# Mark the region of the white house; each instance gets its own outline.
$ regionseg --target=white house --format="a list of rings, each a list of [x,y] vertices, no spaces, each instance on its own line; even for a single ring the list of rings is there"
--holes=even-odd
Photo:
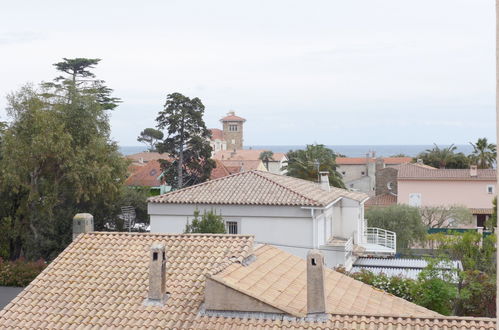
[[[257,242],[273,244],[298,256],[304,258],[309,250],[314,248],[322,250],[328,266],[344,265],[348,270],[358,255],[395,255],[396,238],[395,233],[376,228],[366,228],[364,217],[364,203],[369,197],[363,193],[353,192],[329,186],[327,173],[322,173],[321,184],[286,176],[255,170],[235,174],[161,195],[149,198],[148,211],[150,216],[152,233],[183,233],[186,225],[192,218],[195,210],[203,211],[212,210],[222,215],[226,224],[227,232],[231,234],[255,235]]]

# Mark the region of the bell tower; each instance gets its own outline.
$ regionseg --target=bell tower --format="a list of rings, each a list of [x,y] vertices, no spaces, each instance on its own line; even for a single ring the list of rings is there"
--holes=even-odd
[[[223,125],[223,135],[227,145],[227,150],[238,150],[243,149],[243,124],[246,120],[245,119],[235,115],[235,111],[230,111],[225,117],[220,120]]]

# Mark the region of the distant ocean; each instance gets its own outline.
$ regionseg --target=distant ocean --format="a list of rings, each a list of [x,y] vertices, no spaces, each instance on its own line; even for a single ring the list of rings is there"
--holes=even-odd
[[[413,157],[419,153],[428,149],[432,149],[434,145],[328,145],[327,147],[333,150],[337,153],[342,154],[348,157],[365,157],[367,152],[374,151],[377,156],[386,157],[398,154],[404,154]],[[266,146],[262,145],[256,145],[252,146],[246,146],[245,149],[261,149],[270,150],[274,152],[287,152],[291,150],[303,149],[306,146],[294,145],[270,145]],[[127,155],[141,152],[147,149],[143,146],[121,146],[120,151],[123,155]],[[456,152],[462,152],[466,154],[471,153],[473,149],[471,145],[456,145],[457,149]],[[440,149],[448,146],[446,145],[439,145]]]

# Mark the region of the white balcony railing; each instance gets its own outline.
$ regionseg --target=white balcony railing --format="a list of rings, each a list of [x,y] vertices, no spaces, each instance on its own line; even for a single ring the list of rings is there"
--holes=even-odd
[[[375,244],[383,246],[391,249],[396,250],[396,232],[390,231],[384,229],[373,227],[367,227],[365,230],[365,239],[368,241],[365,243]]]

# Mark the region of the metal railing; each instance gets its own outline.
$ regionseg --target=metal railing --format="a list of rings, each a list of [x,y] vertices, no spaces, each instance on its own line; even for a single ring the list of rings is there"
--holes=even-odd
[[[365,238],[367,241],[367,243],[380,245],[391,249],[396,250],[396,232],[390,231],[384,229],[373,227],[367,227],[365,230]]]
[[[350,259],[353,253],[353,235],[350,239],[349,238],[345,244],[345,261]]]

